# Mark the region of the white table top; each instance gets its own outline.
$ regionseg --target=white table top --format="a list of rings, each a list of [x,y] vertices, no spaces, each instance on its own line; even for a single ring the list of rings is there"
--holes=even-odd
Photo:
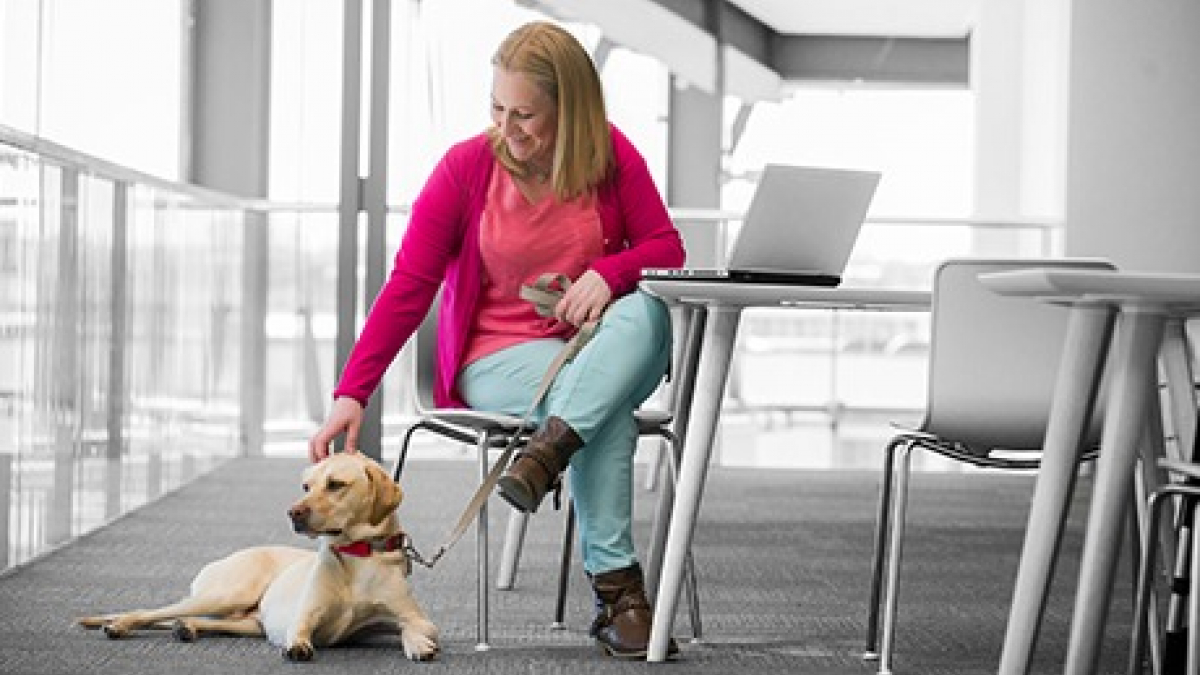
[[[1005,295],[1032,297],[1050,301],[1113,303],[1117,304],[1132,303],[1168,307],[1174,310],[1192,313],[1200,310],[1200,274],[1163,273],[1030,268],[1011,271],[983,274],[979,277],[981,283],[995,292]]]
[[[928,310],[932,295],[926,291],[846,287],[818,287],[806,285],[790,285],[728,282],[708,282],[677,280],[643,280],[640,285],[646,291],[670,301],[692,304],[716,305],[737,308],[801,305],[807,308],[820,307],[846,309]]]

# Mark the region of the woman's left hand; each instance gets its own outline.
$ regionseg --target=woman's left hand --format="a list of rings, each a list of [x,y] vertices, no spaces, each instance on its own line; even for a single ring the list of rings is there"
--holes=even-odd
[[[555,312],[557,318],[576,326],[599,319],[602,313],[612,299],[612,292],[605,280],[595,270],[588,270],[581,275],[570,287],[557,304]]]

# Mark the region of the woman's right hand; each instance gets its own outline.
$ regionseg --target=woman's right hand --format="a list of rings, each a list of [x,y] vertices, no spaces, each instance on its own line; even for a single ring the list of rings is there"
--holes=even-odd
[[[314,434],[309,443],[309,458],[314,463],[324,460],[330,453],[330,445],[337,436],[344,432],[346,436],[344,453],[357,453],[358,438],[364,416],[363,406],[355,399],[343,396],[336,399],[324,425]]]

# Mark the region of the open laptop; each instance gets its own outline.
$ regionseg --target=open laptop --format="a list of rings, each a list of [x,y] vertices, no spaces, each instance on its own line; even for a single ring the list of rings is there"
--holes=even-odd
[[[658,279],[838,286],[880,178],[879,172],[767,164],[756,189],[725,268],[644,269],[642,279]]]

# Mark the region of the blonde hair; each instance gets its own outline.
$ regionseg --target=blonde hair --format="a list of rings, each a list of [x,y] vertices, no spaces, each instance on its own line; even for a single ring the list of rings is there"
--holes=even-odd
[[[558,124],[550,180],[558,199],[568,200],[593,190],[608,176],[613,160],[612,142],[599,75],[590,56],[576,38],[564,29],[548,21],[534,21],[517,28],[503,40],[492,59],[492,65],[526,75],[556,103]],[[497,128],[493,127],[488,131],[494,155],[506,169],[515,175],[525,177],[529,170],[511,156]]]

